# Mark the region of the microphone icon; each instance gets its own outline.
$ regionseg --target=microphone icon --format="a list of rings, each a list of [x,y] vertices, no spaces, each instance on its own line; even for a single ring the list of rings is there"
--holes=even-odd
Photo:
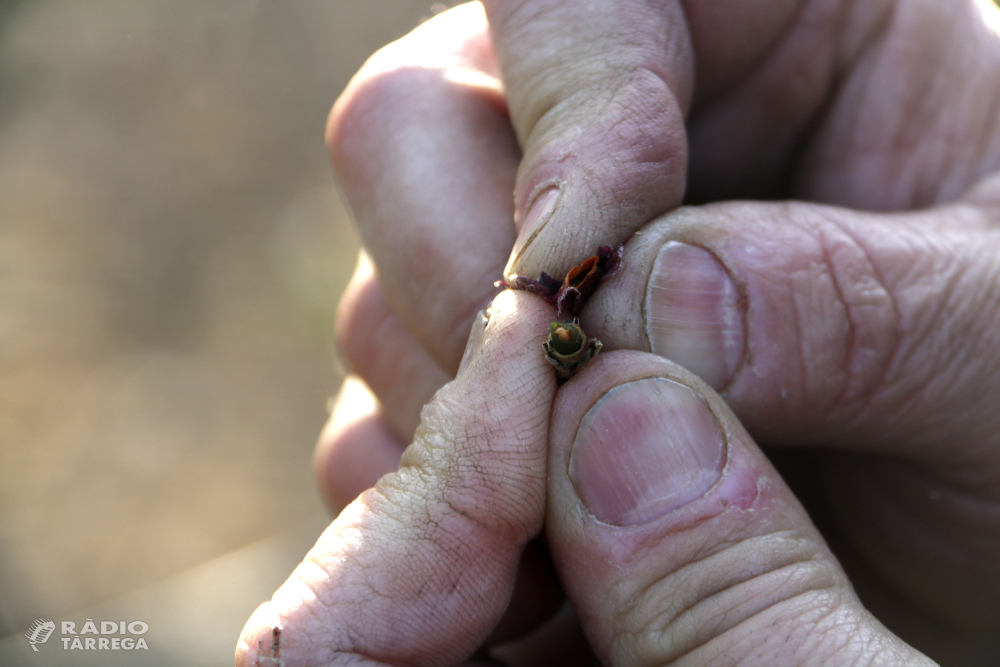
[[[55,623],[50,619],[39,618],[32,623],[25,635],[31,645],[32,650],[36,652],[38,651],[36,644],[40,643],[44,643],[48,640],[55,629]]]

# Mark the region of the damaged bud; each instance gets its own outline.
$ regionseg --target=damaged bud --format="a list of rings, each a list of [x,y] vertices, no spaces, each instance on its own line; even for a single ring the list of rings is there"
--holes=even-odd
[[[563,383],[577,373],[586,363],[600,352],[602,345],[600,341],[594,338],[588,338],[580,327],[578,318],[574,318],[573,322],[560,323],[556,322],[551,323],[548,339],[543,344],[546,360],[554,366],[559,384]]]
[[[586,301],[595,290],[599,281],[616,273],[620,267],[624,247],[601,246],[596,255],[589,258],[580,265],[572,268],[561,282],[543,271],[537,280],[521,276],[514,276],[509,284],[499,280],[495,286],[528,291],[538,295],[557,309],[557,317],[579,313]]]

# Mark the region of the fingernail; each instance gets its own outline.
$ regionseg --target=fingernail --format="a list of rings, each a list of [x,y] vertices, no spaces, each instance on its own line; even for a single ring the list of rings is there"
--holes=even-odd
[[[686,367],[715,389],[725,388],[742,361],[745,343],[745,322],[743,306],[738,293],[726,269],[716,257],[704,249],[683,243],[672,241],[664,245],[657,256],[648,284],[646,296],[646,325],[651,351]]]
[[[584,415],[570,457],[569,474],[579,497],[599,521],[620,526],[646,524],[704,495],[719,479],[725,463],[726,442],[720,425],[703,397],[680,383],[664,378],[649,378],[621,385],[608,392]]]
[[[283,664],[277,658],[280,644],[281,630],[281,622],[272,604],[267,602],[260,605],[254,612],[245,625],[238,642],[235,657],[235,664],[239,667],[245,667],[256,666],[260,667]]]
[[[477,354],[482,346],[485,330],[489,320],[489,314],[488,310],[481,310],[476,315],[473,322],[470,333],[456,377],[461,376]]]
[[[517,256],[533,239],[549,220],[557,205],[561,191],[557,185],[543,191],[537,195],[525,215],[514,246],[513,256]]]

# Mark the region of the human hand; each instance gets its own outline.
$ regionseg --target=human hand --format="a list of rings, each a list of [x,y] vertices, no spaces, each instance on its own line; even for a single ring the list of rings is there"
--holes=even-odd
[[[939,556],[914,547],[915,542],[883,531],[886,521],[871,521],[865,531],[849,524],[851,518],[867,521],[873,505],[887,510],[890,525],[900,508],[912,510],[907,519],[918,524],[930,514],[935,520],[920,529],[922,545],[949,546],[941,535],[961,535],[953,550],[963,560],[960,568],[908,563],[905,573],[925,589],[880,594],[899,624],[954,653],[969,645],[967,618],[936,623],[919,616],[953,616],[956,610],[974,622],[997,618],[988,605],[995,587],[996,522],[991,518],[995,500],[981,497],[984,490],[994,488],[996,464],[988,456],[997,450],[987,407],[997,362],[990,352],[990,293],[995,294],[995,271],[982,251],[995,241],[990,220],[997,199],[988,181],[982,178],[978,188],[953,207],[939,207],[919,216],[846,215],[852,211],[804,205],[724,204],[672,216],[630,244],[626,266],[636,270],[613,279],[583,314],[589,325],[614,345],[648,347],[696,368],[699,358],[710,362],[697,370],[727,392],[729,399],[754,432],[785,441],[817,440],[862,451],[889,452],[917,463],[917,471],[931,466],[930,485],[913,480],[906,468],[890,462],[827,462],[821,474],[849,487],[860,487],[861,493],[827,492],[840,503],[834,508],[866,548],[859,559],[878,588],[900,588],[890,566],[897,556],[935,561]],[[405,329],[429,350],[427,357],[453,369],[462,350],[455,333],[490,292],[487,286],[504,260],[495,252],[500,236],[514,234],[505,224],[510,205],[499,200],[517,157],[509,129],[505,129],[495,87],[488,83],[495,72],[481,33],[461,43],[466,52],[447,51],[457,44],[437,38],[437,69],[427,68],[422,79],[390,66],[358,84],[347,110],[377,106],[377,99],[395,101],[373,116],[371,125],[402,141],[373,141],[371,127],[357,126],[338,148],[349,195],[379,263],[386,294]],[[685,339],[681,332],[662,331],[635,306],[652,304],[661,289],[646,284],[662,242],[675,238],[700,244],[725,262],[739,292],[745,327],[728,330],[729,350],[741,348],[731,340],[743,334],[743,355],[734,363],[713,361],[710,347],[691,346],[691,340],[725,345],[719,329]],[[855,347],[845,346],[843,333],[861,313],[887,314],[876,303],[855,302],[836,293],[844,281],[864,298],[866,281],[887,262],[898,272],[912,270],[883,285],[881,275],[874,281],[889,295],[882,303],[900,301],[906,309],[890,320],[861,318],[877,335],[874,341],[855,335]],[[724,194],[767,174],[721,161],[713,168],[732,171],[731,178],[697,179],[699,159],[711,166],[709,141],[699,153],[696,128],[714,113],[704,112],[700,118],[692,115],[692,190],[704,193],[709,181]],[[987,123],[962,144],[971,160],[937,166],[954,170],[940,178],[953,190],[988,173],[996,154],[973,155],[968,146],[988,143],[993,128]],[[883,185],[897,202],[880,203],[870,186],[871,208],[894,208],[911,196],[910,206],[948,199],[945,193],[910,192],[885,169]],[[978,286],[966,293],[944,298],[934,289],[935,259],[947,266],[950,280]],[[880,385],[875,369],[884,350],[903,350],[902,376]],[[869,408],[866,414],[837,413],[839,390],[869,375],[876,379],[861,385],[855,409]],[[980,445],[981,458],[973,465],[937,462],[954,452],[949,438],[961,445]],[[398,392],[379,392],[389,416],[417,413]],[[895,415],[877,402],[866,404],[880,389],[919,401],[898,405]],[[424,194],[407,193],[404,186],[423,170],[436,175]],[[924,187],[934,179],[922,172],[926,161],[904,165],[911,185]],[[979,345],[983,348],[980,365],[955,363],[955,352]],[[668,310],[693,306],[682,288],[663,301]],[[665,251],[666,266],[684,263],[684,248]],[[785,261],[776,267],[761,261],[761,252],[774,249]],[[870,181],[843,186],[842,197],[859,196]],[[400,157],[395,148],[414,145],[433,149]],[[866,266],[856,261],[873,247],[884,252]],[[844,237],[860,230],[863,237],[852,252]],[[422,386],[432,386],[447,374],[438,368],[438,381],[425,374]],[[370,368],[399,369],[399,364],[370,362]],[[598,209],[594,215],[615,218],[615,208]],[[957,592],[949,602],[937,594],[948,587]],[[962,106],[965,112],[982,111],[982,102]],[[434,249],[429,262],[426,253],[407,252],[415,247]],[[554,213],[545,227],[558,230],[559,217]],[[932,462],[919,455],[936,448],[938,458]],[[574,264],[582,254],[571,249],[564,252]],[[350,442],[338,431],[327,442]],[[927,510],[913,501],[936,498]],[[579,235],[565,233],[569,246],[580,241]],[[788,329],[786,323],[798,321],[812,326]],[[974,419],[948,419],[960,405],[962,416]],[[938,319],[954,323],[952,329],[941,329]],[[983,58],[978,67],[993,67],[991,58]],[[598,220],[589,226],[599,231],[607,220]],[[432,227],[439,222],[452,225],[440,232]],[[833,174],[827,185],[836,184],[844,175]],[[936,385],[957,391],[935,394]],[[350,156],[362,155],[369,153],[349,167]],[[964,374],[960,383],[945,371]],[[890,552],[872,556],[872,546]],[[896,441],[896,450],[885,450],[886,442]],[[919,436],[914,448],[908,445],[914,432]],[[604,298],[615,292],[629,299]],[[818,321],[806,316],[818,313],[826,316]],[[924,301],[898,298],[923,295]],[[953,588],[955,575],[966,580]],[[637,241],[659,235],[644,246]],[[877,436],[869,447],[866,433]],[[798,350],[799,356],[787,355],[785,350]],[[983,40],[969,39],[979,49]],[[741,236],[746,219],[752,223]],[[426,42],[419,55],[427,56]],[[860,581],[870,592],[873,585]]]
[[[587,638],[557,633],[505,654],[521,665],[588,664],[582,651],[588,644],[603,663],[621,665],[662,664],[677,661],[779,665],[820,664],[927,665],[934,664],[893,636],[862,608],[844,574],[793,495],[720,398],[691,373],[652,354],[622,351],[601,355],[560,390],[554,407],[555,377],[538,348],[553,310],[528,293],[504,292],[474,328],[464,371],[431,400],[397,471],[387,474],[343,511],[282,588],[249,620],[237,651],[237,665],[427,664],[497,664],[477,649],[516,625],[511,608],[540,620],[559,602],[544,580],[526,583],[524,549],[545,525],[551,553]]]

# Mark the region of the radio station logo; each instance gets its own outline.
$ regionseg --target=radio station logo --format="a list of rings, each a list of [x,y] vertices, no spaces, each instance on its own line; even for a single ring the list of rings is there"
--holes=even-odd
[[[63,650],[148,650],[148,646],[143,636],[149,629],[148,624],[140,620],[126,621],[96,621],[88,617],[79,630],[75,621],[61,621],[59,628],[61,641]],[[46,643],[54,633],[57,627],[54,621],[40,617],[34,621],[25,633],[32,651],[39,652],[38,645]]]
[[[25,635],[27,637],[31,647],[34,652],[38,651],[36,644],[41,644],[47,642],[56,627],[54,622],[48,619],[43,618],[39,618],[32,623]]]

